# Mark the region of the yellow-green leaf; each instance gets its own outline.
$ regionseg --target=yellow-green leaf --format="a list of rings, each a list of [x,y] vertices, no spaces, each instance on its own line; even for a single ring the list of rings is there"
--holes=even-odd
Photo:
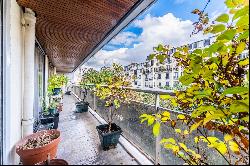
[[[150,60],[152,60],[155,56],[155,54],[150,54],[148,58]]]
[[[197,123],[194,123],[190,128],[190,133],[195,130],[200,126],[203,121],[202,120]]]
[[[245,117],[240,119],[246,122],[249,122],[249,116],[247,116]]]
[[[225,153],[226,155],[227,149],[226,143],[225,145],[223,142],[221,142],[219,143],[218,144],[216,147],[219,152],[220,150],[220,153],[224,155]]]
[[[168,111],[164,111],[162,114],[163,116],[170,117],[170,113]]]
[[[184,130],[183,134],[186,135],[190,134],[189,133],[188,130]]]
[[[239,64],[241,66],[245,66],[249,65],[249,59],[247,57],[247,59],[240,61]]]
[[[149,116],[148,120],[148,124],[149,126],[153,124],[155,120],[155,117],[153,116]]]
[[[163,138],[165,139],[162,139],[160,143],[162,144],[167,143],[176,144],[176,141],[172,138],[167,138],[169,139]]]
[[[234,138],[230,135],[228,134],[227,133],[224,137],[225,142],[227,142],[233,139]]]
[[[229,15],[227,14],[223,14],[221,15],[218,17],[217,17],[216,21],[219,22],[227,23],[229,19]]]
[[[223,93],[224,95],[229,94],[235,94],[244,92],[248,92],[248,88],[244,87],[236,86],[238,87],[227,88],[226,91],[225,89]]]
[[[213,28],[211,32],[214,34],[224,31],[226,28],[224,24],[220,24],[213,26]]]
[[[199,136],[194,138],[194,142],[197,143],[199,142]]]
[[[242,26],[249,25],[249,15],[245,15],[241,17],[236,24],[238,27]]]
[[[181,114],[180,113],[177,117],[177,119],[178,119],[182,120],[186,118],[185,115]]]
[[[208,112],[207,111],[206,118],[204,118],[204,120],[203,125],[207,124],[209,121],[218,119],[227,117],[221,112],[222,113],[212,113],[212,115],[210,111],[210,113]]]
[[[230,111],[234,113],[245,112],[249,112],[249,106],[243,102],[237,101],[235,101],[235,102],[231,104],[230,109]]]
[[[229,141],[229,147],[234,153],[238,154],[240,150],[239,151],[239,146],[237,145],[238,144],[233,141]]]
[[[245,7],[237,11],[236,12],[233,17],[233,21],[234,20],[238,18],[247,14],[249,14],[249,6],[245,6]]]
[[[176,134],[177,133],[181,133],[181,129],[175,129]]]
[[[182,149],[183,148],[185,151],[189,151],[188,150],[185,144],[183,143],[178,143]]]
[[[237,47],[236,51],[238,54],[242,53],[245,49],[246,48],[246,44],[244,42],[240,42],[238,46]]]
[[[158,122],[157,121],[153,127],[153,134],[156,138],[159,134],[160,130],[160,123]]]
[[[169,100],[167,99],[173,98],[169,95],[160,95],[160,98],[164,100]]]

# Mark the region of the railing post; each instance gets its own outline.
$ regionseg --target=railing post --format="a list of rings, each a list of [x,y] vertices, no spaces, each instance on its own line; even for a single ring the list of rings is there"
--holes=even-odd
[[[159,136],[156,137],[155,144],[155,165],[158,165],[160,162],[160,133]],[[158,92],[156,95],[155,93],[155,109],[157,114],[159,113],[160,101],[160,96]]]

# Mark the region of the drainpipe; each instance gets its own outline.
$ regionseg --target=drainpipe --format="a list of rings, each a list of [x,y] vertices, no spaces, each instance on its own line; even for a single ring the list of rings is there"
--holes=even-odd
[[[23,136],[26,136],[33,133],[33,128],[34,118],[33,114],[34,106],[34,67],[35,61],[34,57],[35,49],[35,27],[36,19],[35,14],[31,9],[27,8],[25,9],[24,18],[25,24],[24,45],[24,73],[23,98],[23,107],[22,124],[22,128]]]

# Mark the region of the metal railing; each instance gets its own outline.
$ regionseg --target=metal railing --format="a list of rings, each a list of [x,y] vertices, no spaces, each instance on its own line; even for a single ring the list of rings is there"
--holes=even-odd
[[[151,94],[153,103],[150,104],[132,100],[128,103],[121,104],[119,113],[121,114],[115,122],[122,128],[123,132],[123,136],[135,145],[142,152],[157,165],[172,164],[176,165],[183,164],[182,160],[173,155],[171,151],[164,149],[160,144],[160,140],[163,138],[173,137],[174,138],[179,137],[170,126],[162,125],[161,128],[160,134],[158,137],[154,137],[152,131],[152,127],[150,127],[145,124],[141,124],[140,121],[139,116],[144,113],[151,114],[159,113],[161,111],[167,110],[171,113],[171,117],[177,117],[178,114],[184,114],[183,112],[176,110],[162,107],[161,102],[160,95],[175,95],[172,90],[167,90],[147,88],[141,89],[142,88],[122,87],[136,92],[141,93]],[[91,108],[107,121],[107,115],[108,111],[103,111],[106,109],[105,105],[105,101],[98,98],[94,93],[90,91],[86,94],[86,91],[82,89],[78,86],[73,86],[71,90],[78,98],[83,99],[89,102]],[[219,158],[218,155],[214,155],[214,152],[211,152],[211,164],[224,164],[223,159]],[[183,130],[188,128],[187,127],[177,123],[178,128]],[[190,135],[190,141],[194,139],[194,135]],[[189,145],[193,147],[193,142],[190,142]],[[206,146],[202,147],[207,149]]]

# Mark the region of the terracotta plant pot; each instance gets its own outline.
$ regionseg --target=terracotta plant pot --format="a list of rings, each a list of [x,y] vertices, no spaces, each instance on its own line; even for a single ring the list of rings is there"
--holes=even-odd
[[[45,130],[38,132],[25,137],[16,144],[16,152],[20,157],[23,164],[24,165],[33,165],[37,163],[42,162],[47,160],[47,155],[50,154],[51,159],[54,159],[56,156],[57,151],[59,142],[60,142],[60,131],[56,130]],[[27,140],[29,139],[38,137],[44,134],[45,132],[53,134],[58,134],[59,136],[51,142],[48,144],[42,147],[31,149],[25,149],[25,150],[17,148],[19,147],[25,144],[26,144]]]
[[[39,163],[35,165],[68,165],[68,162],[62,159],[54,159],[50,160],[50,163],[48,164],[46,163],[48,162],[44,161],[40,163]]]

